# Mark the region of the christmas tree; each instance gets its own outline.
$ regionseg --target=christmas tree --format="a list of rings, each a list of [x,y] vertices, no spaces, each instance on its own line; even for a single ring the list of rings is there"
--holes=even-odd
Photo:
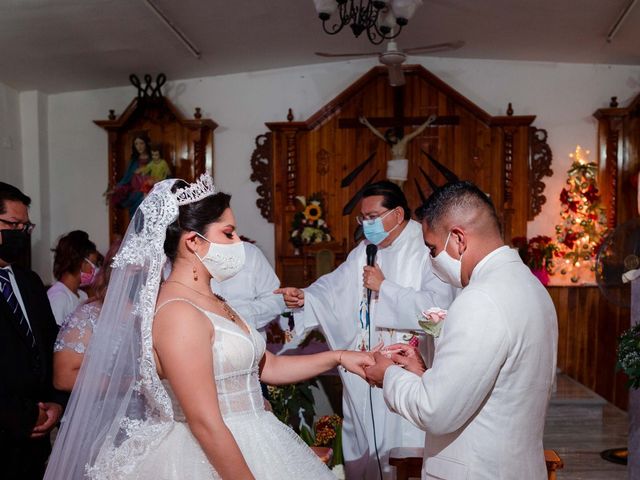
[[[589,152],[577,146],[574,154],[569,155],[574,160],[568,172],[567,186],[560,193],[561,210],[561,223],[556,226],[556,230],[558,243],[559,271],[561,275],[569,277],[572,283],[576,283],[581,280],[585,282],[593,282],[595,278],[595,258],[606,229],[606,216],[600,201],[600,195],[597,186],[597,165],[587,159]]]

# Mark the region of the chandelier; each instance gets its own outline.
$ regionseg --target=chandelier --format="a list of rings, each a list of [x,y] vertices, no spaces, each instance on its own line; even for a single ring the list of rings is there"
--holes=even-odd
[[[349,25],[355,37],[359,37],[365,31],[370,42],[377,45],[383,41],[395,38],[412,17],[417,7],[422,4],[422,0],[314,0],[315,7],[319,17],[322,21],[323,29],[327,34],[334,35],[341,31],[345,25]]]

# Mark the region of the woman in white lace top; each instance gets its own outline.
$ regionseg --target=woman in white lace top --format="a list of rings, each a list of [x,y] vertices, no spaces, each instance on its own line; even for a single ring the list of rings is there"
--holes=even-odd
[[[61,327],[54,345],[54,352],[53,381],[55,388],[64,391],[71,391],[74,385],[83,360],[86,349],[95,327],[107,289],[111,272],[111,262],[120,247],[120,240],[112,244],[106,256],[103,268],[99,271],[93,283],[95,295],[75,308],[73,312],[67,316]]]

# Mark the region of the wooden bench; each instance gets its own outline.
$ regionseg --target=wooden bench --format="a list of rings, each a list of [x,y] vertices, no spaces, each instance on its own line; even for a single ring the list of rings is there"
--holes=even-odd
[[[396,467],[396,480],[407,480],[410,478],[421,478],[421,473],[423,457],[423,449],[417,448],[398,447],[391,449],[389,459],[389,464]],[[545,450],[544,453],[548,476],[548,480],[556,480],[556,471],[562,469],[564,465],[562,460],[554,450]]]

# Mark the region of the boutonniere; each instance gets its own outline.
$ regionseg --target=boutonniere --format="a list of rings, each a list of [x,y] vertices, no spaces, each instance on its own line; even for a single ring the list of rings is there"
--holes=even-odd
[[[436,338],[440,335],[440,331],[442,327],[443,321],[447,315],[447,310],[436,307],[432,307],[427,310],[422,312],[418,317],[418,322],[421,328],[428,334]]]

